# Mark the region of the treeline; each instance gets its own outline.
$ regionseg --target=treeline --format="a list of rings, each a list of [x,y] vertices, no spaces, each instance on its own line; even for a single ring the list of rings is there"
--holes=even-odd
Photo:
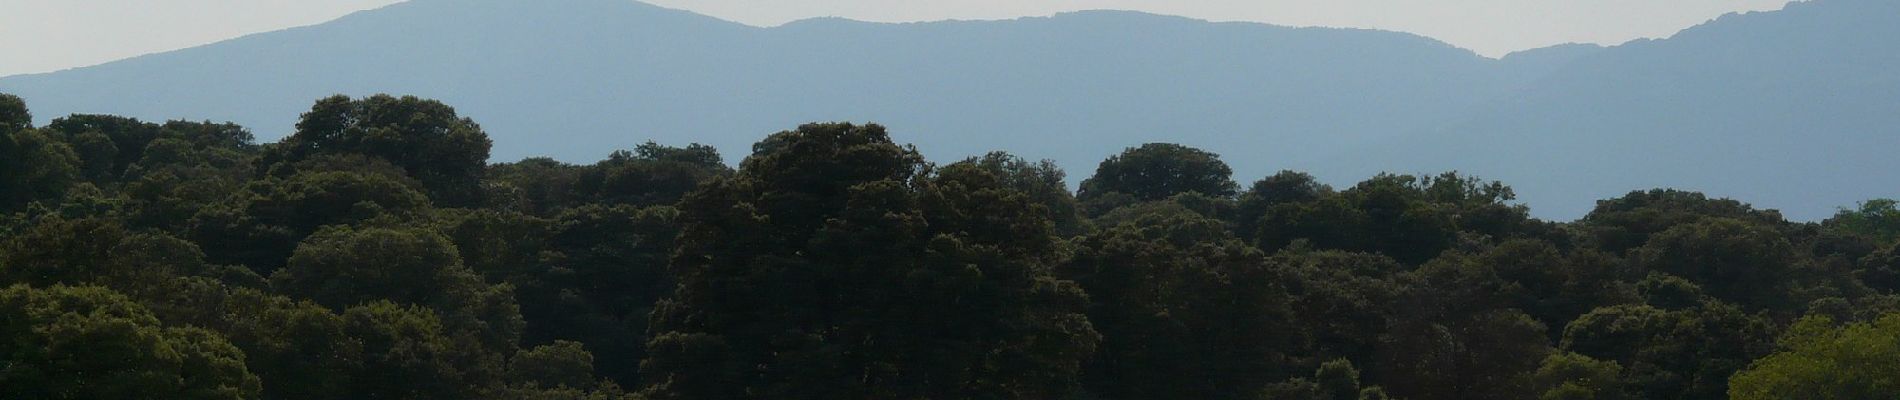
[[[1551,222],[1531,218],[1506,185],[1457,174],[1377,176],[1347,188],[1330,187],[1303,173],[1284,172],[1240,186],[1217,154],[1174,144],[1147,144],[1108,159],[1073,193],[1054,164],[998,153],[947,164],[931,163],[875,125],[812,124],[768,136],[734,170],[713,147],[645,144],[587,166],[539,158],[489,165],[490,142],[477,124],[436,101],[385,96],[320,99],[282,142],[259,145],[245,128],[227,124],[73,114],[36,127],[21,99],[0,95],[0,374],[0,398],[379,399],[1863,399],[1900,396],[1900,210],[1893,201],[1874,200],[1822,223],[1797,223],[1742,203],[1674,190],[1641,191],[1605,201],[1581,221]]]

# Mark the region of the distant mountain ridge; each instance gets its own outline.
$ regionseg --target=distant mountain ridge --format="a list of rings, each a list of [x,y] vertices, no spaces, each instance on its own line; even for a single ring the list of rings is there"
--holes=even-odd
[[[149,119],[227,119],[252,127],[264,141],[282,137],[314,99],[332,94],[398,93],[441,99],[482,124],[496,140],[496,162],[543,154],[572,162],[589,162],[646,140],[712,143],[736,162],[760,136],[811,121],[875,121],[942,162],[997,149],[1060,162],[1074,178],[1086,177],[1104,156],[1144,142],[1176,142],[1220,152],[1244,181],[1285,169],[1306,170],[1343,185],[1381,171],[1413,173],[1452,168],[1513,184],[1541,217],[1574,218],[1598,199],[1655,186],[1673,186],[1750,199],[1811,219],[1866,198],[1900,196],[1900,162],[1877,153],[1900,136],[1900,30],[1899,1],[1823,0],[1792,4],[1786,11],[1730,15],[1667,39],[1609,47],[1574,45],[1527,51],[1495,60],[1422,36],[1384,31],[1219,23],[1133,12],[1093,11],[1008,20],[885,24],[826,18],[761,28],[625,0],[413,0],[324,23],[61,72],[0,78],[0,90],[24,96],[42,120],[75,112],[119,114]]]

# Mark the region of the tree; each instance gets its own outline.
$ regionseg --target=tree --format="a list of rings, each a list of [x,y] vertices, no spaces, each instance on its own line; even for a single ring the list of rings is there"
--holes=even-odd
[[[1779,342],[1781,351],[1755,361],[1747,369],[1736,374],[1729,382],[1728,398],[1739,400],[1787,399],[1792,398],[1827,400],[1894,398],[1900,393],[1900,339],[1900,314],[1890,314],[1873,321],[1835,327],[1834,321],[1826,317],[1814,316],[1802,319],[1789,329]]]
[[[207,206],[224,202],[238,192],[253,177],[256,148],[249,131],[237,125],[173,121],[165,124],[158,138],[147,144],[142,157],[125,169],[121,193],[127,197],[128,223],[133,226],[183,233],[192,217]]]
[[[545,388],[560,388],[591,389],[597,384],[593,380],[593,368],[595,356],[583,349],[581,342],[557,341],[550,344],[539,346],[516,353],[510,361],[508,370],[509,378],[513,383]]]
[[[1691,223],[1707,218],[1729,218],[1771,225],[1785,223],[1778,212],[1756,210],[1747,204],[1729,199],[1711,199],[1701,193],[1664,189],[1636,191],[1619,198],[1599,201],[1596,207],[1579,222],[1596,248],[1615,253],[1621,253],[1641,246],[1649,241],[1650,236],[1682,224]]]
[[[1323,363],[1313,374],[1312,379],[1297,378],[1267,386],[1257,398],[1272,400],[1384,400],[1388,398],[1383,389],[1377,386],[1361,387],[1359,372],[1349,360],[1338,359]]]
[[[0,92],[0,138],[19,131],[32,128],[33,121],[32,116],[24,100],[17,96]]]
[[[207,324],[228,336],[232,342],[246,354],[245,362],[264,382],[263,398],[301,400],[356,398],[367,385],[357,383],[353,377],[377,373],[366,369],[367,358],[379,355],[365,353],[365,342],[346,330],[343,317],[315,303],[295,300],[250,289],[238,289],[230,292],[216,303],[200,307],[198,311],[214,315]]]
[[[1090,296],[1089,319],[1104,337],[1094,360],[1089,363],[1085,382],[1092,394],[1107,399],[1140,399],[1174,397],[1213,399],[1245,399],[1288,372],[1289,354],[1300,350],[1301,336],[1292,329],[1290,302],[1264,255],[1232,238],[1217,219],[1155,216],[1078,238],[1075,256],[1059,270],[1063,278],[1076,281]],[[1160,375],[1153,371],[1175,371]]]
[[[80,158],[82,169],[93,182],[101,185],[121,180],[127,168],[142,157],[146,146],[161,135],[161,126],[131,118],[109,115],[76,114],[55,119],[42,130],[49,134],[62,139],[73,147]]]
[[[1854,272],[1855,277],[1861,282],[1878,293],[1887,294],[1900,294],[1900,244],[1886,247],[1861,259],[1858,267]]]
[[[597,203],[641,206],[672,205],[703,182],[732,173],[714,147],[694,143],[685,148],[671,147],[649,142],[638,146],[632,151],[614,151],[608,159],[582,171],[574,188]]]
[[[1829,227],[1871,237],[1882,243],[1891,243],[1900,238],[1900,202],[1892,199],[1875,199],[1860,203],[1857,209],[1842,209],[1833,217],[1822,223]]]
[[[1533,377],[1536,392],[1539,400],[1624,400],[1632,398],[1624,391],[1621,379],[1622,368],[1614,362],[1596,360],[1576,353],[1555,353],[1544,359]]]
[[[272,276],[273,286],[289,294],[338,310],[365,303],[382,302],[428,307],[438,313],[451,334],[472,335],[491,351],[511,350],[520,339],[523,322],[519,309],[513,299],[512,287],[505,285],[490,286],[462,265],[456,250],[449,241],[436,233],[418,229],[360,228],[333,227],[313,235],[298,246],[285,268]]]
[[[1311,346],[1310,353],[1301,358],[1312,362],[1334,359],[1374,360],[1382,334],[1388,330],[1403,290],[1395,275],[1407,268],[1388,257],[1373,254],[1289,249],[1274,256],[1270,263],[1287,275],[1283,282],[1291,297],[1295,320],[1290,326],[1297,326]]]
[[[267,159],[267,164],[274,162],[293,162],[324,154],[353,153],[384,159],[405,170],[408,175],[420,181],[432,199],[446,206],[457,207],[479,205],[480,184],[492,142],[477,124],[467,118],[459,117],[453,108],[436,101],[407,96],[401,98],[385,95],[370,96],[359,100],[340,95],[319,100],[298,122],[296,132],[284,140]]]
[[[1099,166],[1094,176],[1082,182],[1077,198],[1085,202],[1095,201],[1111,193],[1123,193],[1138,201],[1152,201],[1164,199],[1180,193],[1193,192],[1222,197],[1233,196],[1238,187],[1231,179],[1232,169],[1219,159],[1219,155],[1183,145],[1163,143],[1151,143],[1128,149],[1103,161]]]
[[[1060,398],[1072,393],[1082,362],[1098,339],[1082,312],[1086,297],[1072,284],[1049,276],[1055,245],[1049,222],[1027,197],[980,168],[960,167],[931,172],[915,150],[894,145],[880,125],[812,124],[765,139],[732,178],[715,181],[681,202],[682,233],[671,263],[680,286],[655,312],[648,358],[641,366],[653,398]]]
[[[281,179],[264,179],[251,182],[225,203],[204,208],[188,223],[188,235],[198,242],[208,244],[214,262],[249,266],[261,275],[267,275],[283,265],[297,243],[321,227],[332,225],[347,225],[384,217],[403,219],[428,209],[431,204],[425,196],[402,182],[386,176],[345,172],[308,172]]]
[[[556,218],[548,236],[549,245],[541,260],[543,267],[533,297],[539,300],[528,316],[542,326],[530,333],[531,343],[543,343],[557,338],[587,342],[596,353],[608,358],[599,365],[603,374],[626,384],[638,383],[638,360],[644,358],[649,329],[649,316],[659,300],[672,292],[677,283],[666,267],[679,233],[679,210],[662,206],[639,208],[624,205],[609,207],[591,205],[569,210]]]
[[[1728,378],[1754,358],[1767,353],[1767,323],[1744,314],[1733,306],[1705,300],[1700,306],[1679,310],[1666,310],[1646,305],[1622,305],[1600,308],[1578,318],[1565,328],[1561,349],[1595,359],[1614,362],[1623,367],[1622,381],[1640,398],[1721,399],[1728,394]]]
[[[1462,211],[1471,207],[1493,205],[1507,199],[1508,189],[1484,197],[1479,193],[1466,194],[1462,190],[1468,181],[1451,174],[1447,179],[1382,174],[1345,191],[1311,202],[1281,204],[1268,208],[1254,234],[1261,249],[1280,249],[1302,238],[1317,248],[1380,253],[1409,264],[1418,264],[1437,256],[1450,247],[1457,237]],[[1445,195],[1442,182],[1452,182],[1451,186],[1459,190]]]
[[[1686,278],[1698,284],[1716,298],[1755,308],[1787,305],[1787,284],[1796,272],[1795,255],[1792,244],[1781,234],[1763,226],[1732,219],[1710,219],[1681,225],[1653,235],[1647,244],[1633,252],[1636,263],[1651,271],[1659,271]]]
[[[60,399],[133,398],[224,399],[236,400],[257,396],[261,382],[244,367],[244,354],[217,335],[199,328],[166,328],[147,310],[123,296],[103,288],[55,286],[42,289],[16,285],[0,291],[0,366],[0,396],[11,398]]]
[[[1002,179],[1006,185],[1031,197],[1033,202],[1045,208],[1049,218],[1055,225],[1056,232],[1063,237],[1072,237],[1088,230],[1081,206],[1065,185],[1066,173],[1051,160],[1032,162],[1011,154],[1001,151],[988,153],[980,157],[972,157],[958,163],[977,166]]]
[[[561,210],[579,205],[591,200],[589,194],[577,188],[582,175],[594,167],[573,166],[550,158],[536,157],[513,163],[490,164],[485,181],[487,208],[544,217],[550,216]]]
[[[435,313],[426,308],[400,305],[386,301],[378,301],[351,307],[342,313],[343,333],[362,342],[364,358],[363,368],[350,377],[351,398],[452,399],[476,398],[479,394],[499,383],[501,362],[499,355],[480,351],[453,339]]]
[[[0,136],[0,213],[12,213],[31,203],[57,199],[80,179],[79,159],[70,146],[57,140],[50,138],[36,130],[27,129]]]
[[[1247,242],[1252,243],[1258,239],[1261,220],[1272,208],[1285,204],[1293,204],[1313,202],[1334,194],[1334,189],[1320,182],[1310,174],[1293,171],[1283,171],[1255,182],[1239,198],[1232,224],[1234,232]]]

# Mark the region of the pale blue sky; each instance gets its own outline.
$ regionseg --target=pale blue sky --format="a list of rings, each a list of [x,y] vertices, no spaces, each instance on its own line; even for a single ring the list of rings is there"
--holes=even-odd
[[[914,2],[882,0],[652,0],[656,4],[693,11],[753,25],[771,26],[798,19],[826,16],[890,22],[954,19],[1000,19],[1086,9],[1127,9],[1221,21],[1252,21],[1284,25],[1373,28],[1418,33],[1494,57],[1518,50],[1572,42],[1613,44],[1644,37],[1662,37],[1729,12],[1780,9],[1788,0],[1082,0],[935,0]],[[96,64],[137,55],[189,47],[248,34],[318,23],[353,12],[398,2],[394,0],[0,0],[0,76],[49,71]]]

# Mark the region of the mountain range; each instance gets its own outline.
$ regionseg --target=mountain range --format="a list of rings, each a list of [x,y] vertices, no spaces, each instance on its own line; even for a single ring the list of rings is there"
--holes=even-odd
[[[1433,173],[1450,169],[1511,184],[1539,217],[1579,218],[1599,200],[1640,189],[1672,187],[1743,199],[1798,219],[1819,219],[1858,201],[1900,194],[1900,89],[1900,0],[1816,0],[1791,4],[1779,11],[1728,15],[1668,37],[1613,46],[1565,45],[1489,58],[1426,37],[1389,31],[1221,23],[1124,11],[1092,11],[1008,20],[879,24],[826,17],[761,28],[626,0],[413,0],[323,23],[60,72],[0,78],[0,91],[25,97],[41,121],[72,113],[109,113],[149,119],[229,120],[249,126],[265,141],[285,136],[315,99],[334,94],[407,94],[443,100],[482,125],[495,141],[495,162],[544,155],[571,162],[590,162],[647,140],[677,145],[695,142],[717,146],[734,162],[764,135],[812,121],[879,122],[938,162],[998,150],[1057,162],[1076,179],[1088,176],[1101,159],[1142,142],[1175,142],[1219,152],[1244,183],[1283,169],[1306,170],[1331,183],[1347,185],[1380,172]]]

